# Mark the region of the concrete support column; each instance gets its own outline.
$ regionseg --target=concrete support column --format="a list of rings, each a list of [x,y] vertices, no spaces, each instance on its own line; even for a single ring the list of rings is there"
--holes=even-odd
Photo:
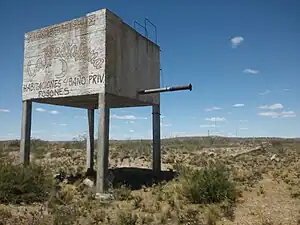
[[[21,131],[20,151],[20,163],[23,164],[29,164],[30,158],[30,147],[31,131],[32,111],[32,102],[29,100],[24,100],[26,101],[22,101],[22,112]]]
[[[88,129],[87,146],[86,164],[86,168],[87,172],[92,172],[94,169],[94,109],[88,109]]]
[[[99,114],[98,130],[97,151],[97,172],[96,189],[96,193],[103,194],[107,191],[108,186],[107,179],[108,170],[109,144],[109,116],[110,110],[107,101],[106,96],[103,92],[102,94],[99,94],[98,104]]]
[[[152,120],[153,126],[152,124],[153,134],[153,143],[152,162],[152,168],[155,173],[159,173],[161,170],[161,149],[160,130],[160,105],[158,104],[152,106]]]

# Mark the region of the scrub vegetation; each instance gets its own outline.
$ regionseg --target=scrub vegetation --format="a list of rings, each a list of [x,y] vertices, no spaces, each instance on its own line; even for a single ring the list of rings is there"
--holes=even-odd
[[[0,225],[16,225],[20,224],[41,225],[77,224],[84,225],[100,224],[115,225],[158,225],[162,224],[205,225],[221,224],[228,225],[238,224],[271,225],[295,225],[300,224],[300,140],[281,139],[204,137],[179,138],[162,140],[162,173],[158,176],[154,176],[151,170],[152,142],[146,140],[126,141],[110,141],[109,178],[109,192],[113,195],[113,200],[101,201],[95,197],[95,173],[86,173],[85,164],[85,141],[83,136],[71,142],[50,142],[34,139],[31,143],[31,155],[30,164],[26,166],[19,165],[19,140],[0,141]]]

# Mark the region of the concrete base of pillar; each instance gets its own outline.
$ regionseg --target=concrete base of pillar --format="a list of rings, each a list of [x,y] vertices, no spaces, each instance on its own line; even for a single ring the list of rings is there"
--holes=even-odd
[[[113,195],[108,193],[96,193],[95,195],[95,199],[99,199],[98,200],[106,202],[106,201],[110,201],[114,199]]]

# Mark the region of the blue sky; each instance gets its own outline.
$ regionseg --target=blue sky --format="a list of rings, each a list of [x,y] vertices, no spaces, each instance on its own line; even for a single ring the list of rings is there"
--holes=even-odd
[[[24,40],[24,33],[47,26],[73,19],[106,7],[118,15],[127,23],[133,25],[134,20],[142,22],[146,16],[158,27],[158,43],[161,48],[161,66],[163,70],[163,86],[193,83],[193,92],[187,91],[161,94],[162,137],[198,135],[207,135],[209,129],[211,134],[227,136],[267,136],[300,137],[300,106],[299,102],[300,92],[299,86],[300,82],[300,15],[300,2],[295,0],[285,1],[274,0],[258,1],[240,1],[234,0],[220,1],[142,1],[90,0],[86,1],[74,0],[54,0],[48,1],[26,0],[1,0],[0,5],[0,25],[2,31],[0,37],[0,139],[20,138],[22,69]],[[50,140],[60,140],[71,139],[87,131],[86,110],[55,106],[33,103],[32,137]],[[151,138],[151,107],[111,109],[110,137],[116,139]],[[152,33],[149,38],[154,38]]]

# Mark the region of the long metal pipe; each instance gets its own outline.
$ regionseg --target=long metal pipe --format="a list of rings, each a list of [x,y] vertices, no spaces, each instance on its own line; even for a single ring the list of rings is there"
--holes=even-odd
[[[183,90],[190,90],[191,92],[192,88],[192,84],[188,84],[190,85],[178,86],[174,86],[162,88],[150,89],[146,90],[142,90],[137,93],[139,94],[148,94],[164,92],[178,91]]]

